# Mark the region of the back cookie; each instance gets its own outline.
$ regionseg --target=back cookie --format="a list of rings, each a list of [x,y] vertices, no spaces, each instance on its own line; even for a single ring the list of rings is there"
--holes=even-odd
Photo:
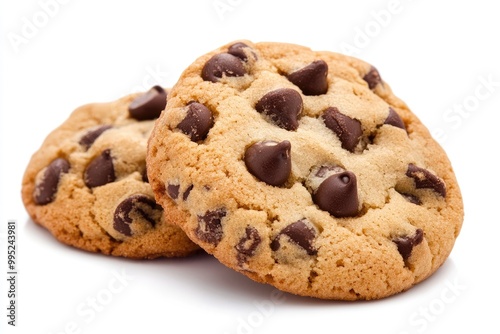
[[[180,229],[170,223],[186,219],[186,215],[175,208],[172,203],[163,209],[156,202],[147,178],[145,158],[147,141],[155,120],[166,105],[167,91],[156,85],[146,93],[129,95],[113,102],[89,104],[76,109],[65,122],[48,136],[38,151],[32,157],[23,177],[22,196],[25,207],[33,220],[48,229],[60,242],[89,251],[132,258],[146,258],[186,256],[199,249]]]

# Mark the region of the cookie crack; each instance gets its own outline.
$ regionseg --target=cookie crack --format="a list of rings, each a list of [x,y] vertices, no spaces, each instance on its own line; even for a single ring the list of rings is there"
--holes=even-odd
[[[312,290],[317,276],[319,276],[318,272],[316,270],[318,266],[319,260],[318,262],[318,257],[317,255],[313,257],[313,263],[309,272],[308,279],[308,290]],[[320,248],[317,249],[317,250],[319,254],[321,246]]]
[[[93,226],[98,228],[100,232],[106,236],[109,242],[109,251],[102,248],[100,244],[96,245],[96,247],[98,251],[104,254],[112,254],[115,249],[121,244],[124,242],[116,239],[105,230],[102,226],[98,224],[97,219],[92,209],[89,210],[89,215]],[[93,208],[95,203],[96,203],[96,197],[92,195],[92,199],[91,203],[89,202],[91,208]],[[91,241],[90,239],[86,239],[86,240]],[[91,191],[93,195],[93,191],[91,190]]]

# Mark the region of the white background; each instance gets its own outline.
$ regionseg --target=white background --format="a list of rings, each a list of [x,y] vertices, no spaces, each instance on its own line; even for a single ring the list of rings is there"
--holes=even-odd
[[[492,268],[498,267],[500,223],[497,212],[499,182],[497,138],[500,107],[500,62],[498,10],[491,1],[378,0],[374,1],[280,1],[258,0],[141,1],[53,0],[2,1],[0,10],[1,38],[0,134],[1,138],[0,205],[0,320],[2,333],[272,333],[461,333],[498,332],[498,277]],[[30,157],[48,133],[65,120],[72,110],[85,103],[113,100],[133,91],[145,90],[154,84],[172,86],[183,69],[199,56],[233,40],[242,38],[257,41],[292,42],[316,49],[349,53],[376,65],[384,79],[434,133],[449,154],[463,193],[466,216],[461,234],[449,259],[435,275],[409,291],[380,301],[354,303],[325,301],[279,293],[272,287],[256,283],[222,265],[207,255],[172,260],[134,261],[87,253],[62,245],[28,218],[20,200],[21,178]],[[17,327],[7,326],[6,227],[9,218],[18,222],[18,246]]]

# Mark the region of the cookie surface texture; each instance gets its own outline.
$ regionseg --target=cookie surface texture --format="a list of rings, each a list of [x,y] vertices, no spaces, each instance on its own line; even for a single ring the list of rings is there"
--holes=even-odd
[[[76,109],[62,125],[49,134],[38,151],[33,154],[24,174],[22,189],[22,199],[27,210],[32,219],[47,229],[61,242],[88,251],[132,258],[146,258],[186,256],[199,249],[172,221],[186,219],[184,214],[167,203],[164,210],[156,201],[147,179],[145,158],[148,138],[156,119],[165,106],[167,93],[163,88],[156,86],[145,93],[129,95],[113,102],[89,104]]]
[[[190,217],[179,225],[194,241],[224,264],[259,282],[271,284],[279,289],[300,295],[343,300],[378,299],[409,289],[435,272],[449,255],[462,226],[463,208],[461,194],[450,163],[444,151],[431,137],[427,129],[402,101],[395,96],[374,67],[360,60],[331,52],[316,52],[298,45],[238,41],[226,45],[199,58],[186,69],[172,90],[166,109],[157,122],[149,141],[147,158],[149,179],[158,202],[167,203],[173,199]]]

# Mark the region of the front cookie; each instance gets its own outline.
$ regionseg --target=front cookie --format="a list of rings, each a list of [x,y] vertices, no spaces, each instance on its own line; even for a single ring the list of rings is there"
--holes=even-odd
[[[199,247],[192,243],[179,227],[170,222],[186,219],[184,214],[175,208],[173,204],[166,204],[164,209],[156,203],[153,192],[147,180],[145,160],[147,141],[155,120],[165,107],[167,94],[163,88],[156,86],[146,93],[129,95],[113,102],[86,105],[76,109],[65,122],[48,136],[40,148],[33,156],[26,170],[23,181],[22,196],[26,208],[33,220],[46,228],[59,240],[69,245],[89,251],[133,258],[146,258],[184,256],[196,251]]]
[[[448,158],[423,125],[401,100],[394,96],[375,68],[360,60],[329,52],[315,52],[301,46],[277,43],[254,43],[244,41],[229,44],[199,58],[183,74],[173,89],[165,111],[156,123],[148,145],[148,175],[157,199],[163,205],[173,200],[191,217],[179,224],[190,237],[224,264],[257,281],[271,284],[282,290],[301,295],[344,300],[377,299],[403,291],[426,278],[441,266],[451,251],[462,224],[463,210],[461,195]]]

